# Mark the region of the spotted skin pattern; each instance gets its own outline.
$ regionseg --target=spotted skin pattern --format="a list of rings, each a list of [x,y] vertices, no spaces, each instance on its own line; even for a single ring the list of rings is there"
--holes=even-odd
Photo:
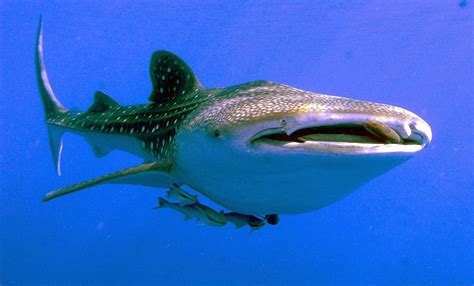
[[[255,81],[222,89],[200,89],[196,88],[189,93],[178,96],[164,93],[163,97],[167,97],[172,101],[132,106],[113,106],[102,112],[89,112],[73,114],[69,111],[64,113],[52,114],[46,122],[78,130],[132,136],[140,140],[143,148],[158,160],[172,158],[175,152],[174,138],[178,129],[182,128],[190,130],[208,125],[232,126],[242,122],[281,117],[287,115],[314,113],[361,113],[408,118],[417,118],[414,114],[404,109],[389,105],[369,102],[309,92],[269,81]],[[199,108],[197,113],[191,119],[187,115]],[[168,87],[157,87],[158,90],[169,91]]]
[[[186,117],[191,112],[200,104],[206,101],[217,92],[213,90],[195,90],[194,92],[173,102],[157,103],[129,106],[114,106],[103,112],[83,112],[75,113],[68,111],[61,113],[53,113],[48,116],[47,123],[79,131],[96,132],[107,134],[131,136],[137,138],[141,143],[143,148],[151,155],[158,160],[172,158],[174,153],[174,139],[176,132],[180,125]]]
[[[368,114],[376,116],[384,116],[397,118],[417,120],[417,116],[409,111],[395,106],[358,100],[335,96],[320,94],[302,90],[289,86],[269,81],[256,81],[223,89],[211,102],[208,102],[206,107],[189,122],[188,128],[193,129],[205,125],[233,126],[242,123],[275,118],[281,118],[286,115],[292,116],[303,115],[312,113],[317,114],[329,113],[336,114]]]
[[[96,93],[94,103],[87,112],[74,113],[64,108],[54,95],[48,81],[43,60],[42,33],[41,22],[38,36],[37,69],[43,103],[45,107],[47,123],[78,131],[130,136],[139,140],[144,150],[157,160],[172,159],[176,151],[175,136],[180,128],[186,131],[209,126],[231,126],[253,121],[280,118],[286,115],[302,115],[312,113],[360,113],[401,118],[418,118],[413,113],[394,106],[314,93],[269,81],[255,81],[225,88],[205,89],[187,64],[177,56],[167,51],[156,51],[152,56],[150,64],[150,73],[153,89],[149,99],[153,103],[133,106],[122,106],[101,91]]]
[[[93,106],[86,112],[76,114],[65,109],[54,95],[48,81],[43,60],[42,31],[42,22],[40,21],[37,50],[37,69],[40,91],[46,113],[46,123],[80,131],[131,136],[137,138],[148,153],[158,160],[172,158],[175,152],[175,136],[178,130],[188,131],[200,128],[235,126],[260,120],[270,120],[287,116],[295,116],[313,114],[359,114],[368,115],[372,118],[383,117],[410,122],[410,127],[416,125],[429,126],[421,118],[406,110],[395,106],[315,93],[268,81],[255,81],[225,88],[205,89],[187,64],[177,56],[167,51],[158,51],[153,54],[150,64],[150,74],[153,90],[149,98],[152,103],[132,106],[121,106],[105,94],[98,92]]]

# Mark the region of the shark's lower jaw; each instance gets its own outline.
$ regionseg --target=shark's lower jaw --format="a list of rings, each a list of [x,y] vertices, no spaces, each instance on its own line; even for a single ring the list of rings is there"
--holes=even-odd
[[[399,153],[414,153],[423,149],[422,145],[412,144],[407,145],[397,144],[367,143],[351,142],[312,141],[296,142],[276,140],[266,139],[265,138],[254,141],[253,145],[258,149],[275,150],[282,149],[305,152],[333,153],[346,154],[376,154]]]
[[[260,131],[249,140],[249,145],[257,149],[278,150],[284,149],[297,151],[310,152],[352,154],[365,154],[396,153],[400,152],[405,153],[414,153],[423,149],[431,141],[431,131],[429,127],[422,122],[417,124],[413,123],[400,123],[394,120],[388,123],[378,121],[375,119],[364,117],[362,119],[331,121],[320,120],[315,123],[307,122],[289,129],[281,128],[267,129]]]
[[[370,154],[401,152],[413,153],[423,149],[423,143],[407,139],[401,139],[396,142],[382,136],[376,136],[368,131],[361,125],[352,124],[350,125],[340,125],[305,128],[298,130],[290,135],[283,133],[271,133],[251,140],[251,145],[258,149],[284,149],[297,151],[316,152],[349,154],[359,154],[372,153]]]

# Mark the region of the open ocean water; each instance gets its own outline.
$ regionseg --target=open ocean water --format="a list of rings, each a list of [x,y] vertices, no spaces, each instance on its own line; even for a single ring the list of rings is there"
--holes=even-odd
[[[1,79],[0,86],[0,285],[373,285],[474,285],[474,62],[473,1],[93,1],[4,1],[0,2]],[[237,230],[231,225],[219,228],[198,225],[169,210],[152,210],[163,190],[128,185],[105,185],[47,203],[40,202],[44,193],[92,177],[140,163],[140,159],[117,151],[102,159],[95,158],[89,146],[79,137],[69,134],[65,135],[61,178],[54,172],[35,73],[34,52],[39,14],[43,14],[45,60],[53,90],[65,106],[84,111],[91,105],[95,90],[105,91],[123,105],[146,103],[151,90],[149,75],[149,58],[156,49],[165,49],[177,54],[190,65],[205,87],[221,87],[259,79],[267,79],[312,91],[401,106],[418,114],[430,124],[433,131],[433,143],[415,157],[336,203],[320,210],[298,215],[282,215],[280,223],[249,234],[248,228]]]

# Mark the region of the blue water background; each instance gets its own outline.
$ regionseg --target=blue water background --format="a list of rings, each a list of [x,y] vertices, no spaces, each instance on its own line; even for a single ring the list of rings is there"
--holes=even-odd
[[[0,197],[0,285],[231,285],[401,284],[470,285],[474,282],[474,257],[473,78],[473,1],[419,1],[172,1],[1,1],[0,6],[1,48]],[[87,110],[96,90],[104,91],[123,104],[145,103],[151,90],[148,67],[151,54],[158,49],[169,49],[188,62],[204,85],[210,87],[226,86],[259,79],[268,79],[313,91],[397,105],[419,114],[433,127],[434,141],[429,147],[409,161],[373,181],[343,200],[323,209],[300,215],[283,215],[278,226],[265,228],[249,235],[248,230],[236,230],[230,225],[223,228],[204,227],[183,220],[181,215],[167,210],[151,211],[161,190],[124,185],[102,186],[47,203],[41,203],[41,196],[48,191],[108,172],[140,163],[139,159],[117,151],[102,159],[96,159],[87,144],[78,137],[66,134],[63,158],[63,177],[54,174],[34,68],[35,34],[40,13],[44,16],[45,59],[53,89],[66,107]]]

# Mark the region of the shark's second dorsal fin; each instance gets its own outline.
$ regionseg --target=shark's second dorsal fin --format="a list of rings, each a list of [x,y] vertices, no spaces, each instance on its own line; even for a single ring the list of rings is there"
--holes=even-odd
[[[104,112],[111,108],[119,105],[116,101],[106,94],[102,92],[98,91],[95,94],[94,98],[94,102],[92,106],[88,109],[88,112]]]
[[[198,80],[189,66],[181,59],[177,56],[167,51],[160,50],[162,51],[156,51],[152,56],[150,67],[150,74],[153,86],[153,90],[149,98],[149,100],[155,103],[161,103],[175,100],[177,97],[182,96],[202,87]]]

